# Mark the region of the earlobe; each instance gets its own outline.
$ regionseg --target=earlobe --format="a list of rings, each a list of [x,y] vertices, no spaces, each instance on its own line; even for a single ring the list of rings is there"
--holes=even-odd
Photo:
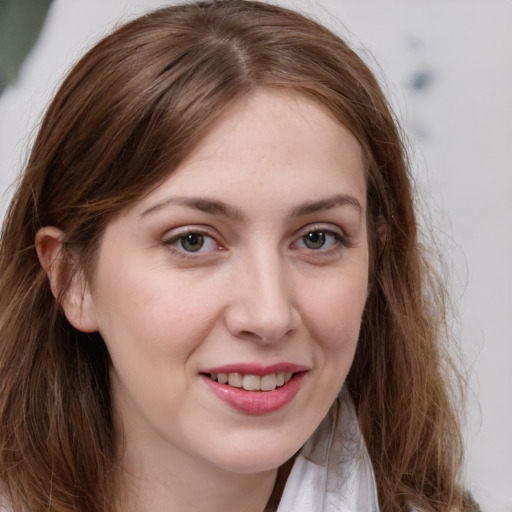
[[[35,243],[39,260],[48,277],[52,293],[57,301],[59,301],[68,320],[76,329],[85,332],[96,332],[98,328],[94,306],[89,285],[82,270],[74,271],[70,256],[66,254],[63,245],[64,233],[58,228],[51,226],[47,226],[40,229],[36,234]]]

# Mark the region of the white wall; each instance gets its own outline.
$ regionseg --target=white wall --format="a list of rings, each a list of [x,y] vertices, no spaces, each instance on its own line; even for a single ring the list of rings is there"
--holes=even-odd
[[[351,39],[375,69],[374,55],[385,76],[385,84],[414,145],[414,165],[420,186],[426,189],[426,199],[447,256],[454,266],[453,294],[459,313],[461,342],[468,361],[473,367],[467,431],[467,479],[485,511],[493,512],[512,511],[512,299],[512,4],[509,0],[287,0],[283,4],[307,11]],[[0,100],[0,190],[5,191],[22,165],[35,125],[61,76],[83,50],[108,31],[112,25],[165,2],[152,0],[55,0],[37,46],[26,61],[16,86],[7,88]],[[4,210],[9,194],[8,190],[0,202],[0,213]]]

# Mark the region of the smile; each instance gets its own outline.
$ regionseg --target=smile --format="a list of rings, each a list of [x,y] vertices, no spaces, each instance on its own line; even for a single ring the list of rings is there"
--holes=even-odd
[[[309,373],[307,369],[298,365],[280,364],[265,368],[253,365],[232,365],[216,368],[200,374],[203,381],[214,395],[231,408],[242,413],[252,415],[264,415],[274,413],[284,408],[292,401],[301,389],[305,376]]]
[[[234,372],[232,373],[214,373],[210,374],[210,378],[214,381],[236,388],[242,388],[247,391],[272,391],[283,386],[284,385],[289,382],[293,375],[293,372],[278,372],[260,376],[248,373],[246,374]]]

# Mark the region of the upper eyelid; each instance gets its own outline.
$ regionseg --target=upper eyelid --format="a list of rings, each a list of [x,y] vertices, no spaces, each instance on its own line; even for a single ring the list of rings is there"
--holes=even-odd
[[[195,233],[213,238],[217,240],[220,236],[219,232],[208,226],[194,225],[185,225],[185,226],[173,228],[168,230],[163,234],[162,239],[165,241],[173,239],[177,239],[188,234]]]
[[[165,241],[177,239],[190,233],[195,233],[211,237],[220,243],[222,243],[224,238],[219,231],[211,226],[198,224],[196,225],[192,224],[190,225],[185,225],[170,229],[163,234],[162,239]],[[319,222],[305,225],[296,230],[291,236],[292,239],[299,238],[312,231],[322,231],[335,234],[344,238],[348,238],[349,236],[343,228],[337,224],[328,222]]]
[[[335,234],[345,238],[349,237],[344,229],[338,225],[333,223],[326,222],[324,223],[320,222],[318,223],[313,223],[302,227],[295,232],[295,236],[298,237],[304,236],[306,234],[313,231],[322,231]]]

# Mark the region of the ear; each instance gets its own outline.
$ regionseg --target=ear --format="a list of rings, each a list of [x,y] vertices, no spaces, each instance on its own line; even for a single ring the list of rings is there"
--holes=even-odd
[[[89,285],[83,271],[73,271],[73,265],[69,255],[65,253],[63,245],[64,233],[56,227],[47,226],[38,230],[36,234],[35,243],[39,260],[48,277],[52,293],[56,300],[60,302],[68,321],[77,329],[84,332],[94,332],[98,330],[98,326],[92,297]]]

